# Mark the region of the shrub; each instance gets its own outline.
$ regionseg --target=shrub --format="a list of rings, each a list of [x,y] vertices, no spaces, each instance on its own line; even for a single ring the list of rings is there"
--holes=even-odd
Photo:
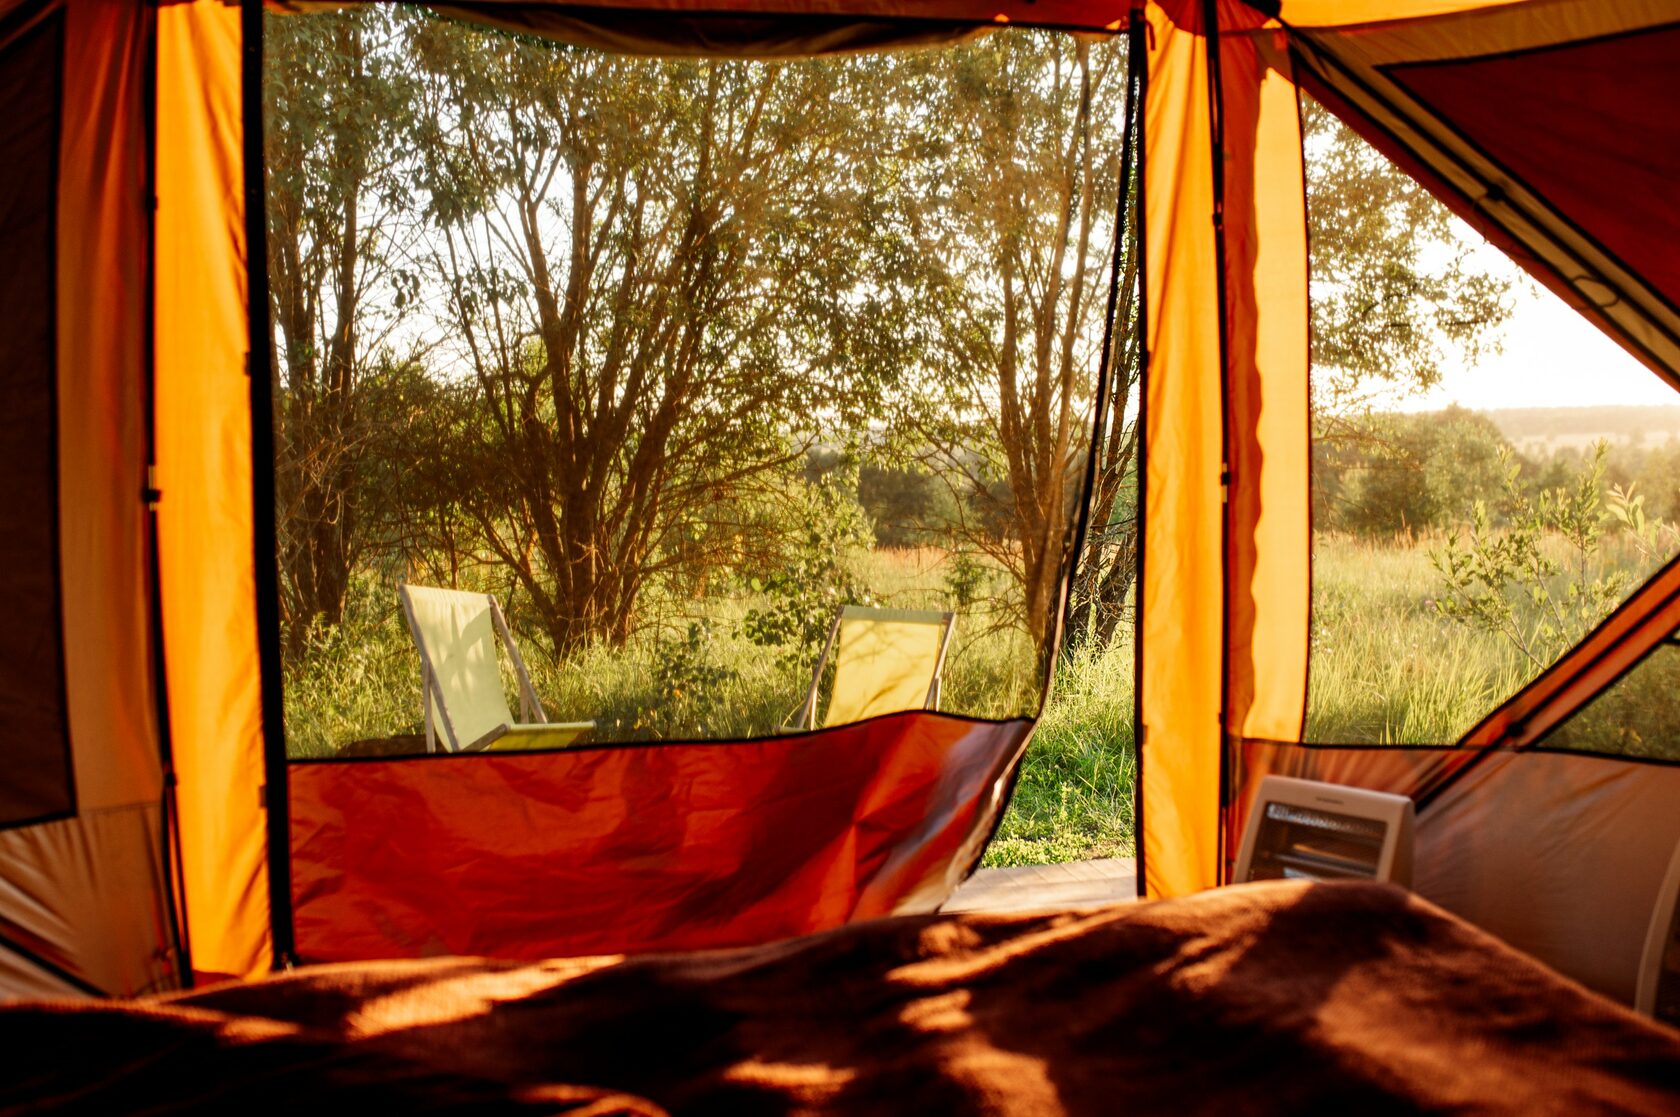
[[[1521,467],[1508,449],[1500,452],[1508,525],[1503,531],[1493,528],[1485,501],[1474,502],[1468,538],[1451,533],[1442,547],[1430,550],[1430,560],[1442,577],[1442,592],[1435,605],[1442,617],[1503,636],[1537,667],[1545,667],[1576,643],[1622,599],[1629,585],[1626,571],[1606,564],[1600,552],[1607,517],[1601,495],[1607,447],[1600,441],[1590,462],[1567,485],[1544,489],[1531,499],[1519,483]]]

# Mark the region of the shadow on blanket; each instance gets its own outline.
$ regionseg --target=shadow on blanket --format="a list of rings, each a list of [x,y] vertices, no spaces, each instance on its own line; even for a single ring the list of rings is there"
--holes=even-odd
[[[720,1113],[1405,1112],[1475,1109],[1514,1112],[1680,1112],[1680,1035],[1635,1017],[1422,901],[1385,886],[1278,883],[1230,888],[1170,902],[1050,915],[917,917],[881,921],[763,947],[692,954],[506,964],[460,959],[311,968],[269,980],[126,1005],[17,1007],[0,1013],[0,1047],[28,1072],[0,1086],[0,1100],[69,1112],[157,1106],[161,1111],[367,1106],[410,1112]]]

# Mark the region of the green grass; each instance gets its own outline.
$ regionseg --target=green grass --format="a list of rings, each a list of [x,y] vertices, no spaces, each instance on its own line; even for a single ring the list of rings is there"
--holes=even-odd
[[[698,600],[648,595],[642,606],[647,615],[661,618],[624,647],[595,646],[561,661],[551,654],[536,622],[494,585],[467,577],[459,588],[498,592],[544,708],[551,720],[594,720],[605,739],[731,738],[772,733],[786,721],[809,687],[809,667],[746,639],[740,624],[749,609],[767,604],[763,595],[742,590]],[[368,571],[357,576],[342,626],[315,633],[306,652],[289,665],[285,695],[288,750],[295,757],[331,756],[353,741],[422,732],[418,658],[397,604],[396,578]],[[1039,685],[1029,641],[997,611],[973,604],[961,610],[945,668],[942,708],[982,717],[1017,717],[1036,709]],[[900,608],[951,609],[944,583],[947,561],[942,551],[923,549],[856,553],[852,573],[880,605]],[[981,600],[1001,601],[1012,589],[1004,572],[993,569],[981,584]],[[512,707],[517,693],[510,665],[503,657],[504,684]]]
[[[1026,755],[1012,803],[983,861],[987,867],[1061,862],[1133,854],[1135,757],[1133,746],[1133,658],[1129,641],[1099,653],[1079,653],[1060,662],[1053,691]]]
[[[1343,537],[1319,537],[1315,542],[1311,664],[1306,739],[1334,743],[1449,743],[1458,739],[1498,702],[1525,682],[1528,674],[1520,655],[1496,635],[1478,632],[1440,617],[1431,603],[1440,579],[1428,561],[1428,543],[1408,547]]]
[[[1529,660],[1505,637],[1450,621],[1437,613],[1433,600],[1442,582],[1429,561],[1429,550],[1441,541],[1427,538],[1410,544],[1321,535],[1315,540],[1312,652],[1306,739],[1324,743],[1449,744],[1457,741],[1488,713],[1550,665]],[[1620,570],[1630,594],[1654,569],[1661,556],[1641,555],[1614,538],[1604,541],[1594,571]],[[1615,732],[1602,726],[1583,738],[1607,741]],[[1569,586],[1561,574],[1551,589],[1561,595]],[[1605,707],[1591,717],[1612,716]],[[1663,723],[1680,730],[1680,719]]]

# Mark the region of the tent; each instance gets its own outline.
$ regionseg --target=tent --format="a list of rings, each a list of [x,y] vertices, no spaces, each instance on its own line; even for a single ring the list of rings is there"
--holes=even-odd
[[[283,744],[265,275],[245,265],[262,247],[261,3],[0,0],[0,239],[7,247],[0,339],[8,402],[0,452],[11,463],[0,683],[10,762],[0,780],[0,988],[12,995],[129,994],[261,973],[292,962],[470,952],[515,957],[751,942],[939,904],[974,866],[1001,814],[1033,723],[911,711],[789,739],[288,765]],[[1285,3],[1088,0],[596,0],[586,8],[536,2],[438,5],[448,15],[629,51],[780,55],[944,41],[1010,23],[1131,38],[1143,82],[1141,164],[1146,343],[1138,734],[1140,882],[1149,896],[1178,895],[1227,881],[1249,789],[1275,771],[1412,794],[1419,806],[1415,886],[1424,895],[1602,991],[1628,998],[1651,900],[1680,831],[1680,765],[1569,746],[1569,717],[1664,647],[1680,621],[1680,565],[1670,564],[1572,652],[1460,741],[1433,747],[1343,747],[1302,742],[1310,616],[1307,254],[1299,91],[1310,92],[1658,374],[1680,387],[1680,223],[1666,187],[1680,173],[1680,86],[1672,79],[1680,9],[1637,0],[1301,0]]]

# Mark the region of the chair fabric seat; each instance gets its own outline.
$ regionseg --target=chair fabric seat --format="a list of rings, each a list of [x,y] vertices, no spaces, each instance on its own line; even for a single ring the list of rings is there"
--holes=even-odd
[[[480,746],[488,751],[524,751],[570,747],[595,727],[592,721],[540,724],[512,724],[503,727]]]

